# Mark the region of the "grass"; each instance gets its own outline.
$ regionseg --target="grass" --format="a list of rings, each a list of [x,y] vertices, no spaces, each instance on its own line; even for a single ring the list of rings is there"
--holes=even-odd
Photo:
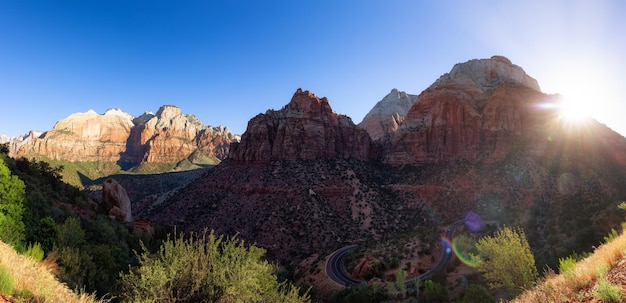
[[[36,302],[73,302],[84,303],[99,302],[91,295],[73,293],[65,284],[59,282],[44,263],[35,261],[30,257],[18,254],[12,247],[0,241],[0,280],[4,280],[8,277],[13,280],[12,291],[6,294],[17,296],[22,298],[26,296],[34,298]],[[6,289],[0,287],[0,289],[4,294]],[[6,282],[0,281],[1,285]]]
[[[595,289],[594,294],[612,296],[612,289],[601,281],[607,279],[603,276],[624,257],[626,257],[626,234],[622,233],[621,235],[612,237],[611,241],[602,245],[596,249],[592,255],[576,263],[574,267],[569,269],[565,275],[557,275],[552,272],[548,273],[542,281],[537,283],[534,287],[524,292],[511,302],[526,302],[531,303],[554,302],[563,302],[566,297],[571,302],[581,302],[576,300],[584,289],[596,281],[598,281]]]

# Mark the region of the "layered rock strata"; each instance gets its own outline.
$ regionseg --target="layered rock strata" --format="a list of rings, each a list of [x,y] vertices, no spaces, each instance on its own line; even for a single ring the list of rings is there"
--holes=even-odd
[[[22,140],[12,141],[10,147],[12,156],[27,156],[42,155],[53,160],[80,161],[98,161],[118,163],[126,167],[136,165],[142,162],[155,163],[175,163],[189,156],[195,152],[200,152],[210,158],[222,160],[227,157],[231,142],[238,140],[238,136],[234,135],[225,127],[204,126],[194,115],[184,115],[178,106],[167,105],[161,107],[156,114],[148,112],[136,118],[118,109],[109,109],[102,116],[91,110],[85,113],[77,113],[57,122],[52,130],[39,134],[32,132]]]

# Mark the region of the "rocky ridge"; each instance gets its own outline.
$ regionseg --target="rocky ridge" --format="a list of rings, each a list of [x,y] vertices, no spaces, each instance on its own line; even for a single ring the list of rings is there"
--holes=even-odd
[[[73,114],[57,122],[52,130],[40,134],[33,132],[18,140],[10,141],[10,152],[13,157],[43,155],[49,159],[71,161],[100,161],[120,164],[124,169],[143,163],[175,163],[184,159],[195,153],[200,153],[211,159],[224,160],[227,156],[230,143],[239,139],[225,127],[212,127],[203,125],[195,116],[183,114],[179,107],[171,105],[161,107],[155,115],[148,111],[137,118],[118,109],[110,109],[101,115],[92,110],[82,113]]]
[[[289,103],[280,110],[269,110],[264,114],[260,114],[250,120],[246,131],[242,136],[241,143],[233,145],[230,158],[239,161],[246,161],[253,162],[258,161],[293,160],[336,159],[345,159],[352,158],[360,160],[368,160],[374,156],[371,139],[365,130],[356,127],[349,117],[334,113],[325,97],[320,99],[310,92],[298,89]]]

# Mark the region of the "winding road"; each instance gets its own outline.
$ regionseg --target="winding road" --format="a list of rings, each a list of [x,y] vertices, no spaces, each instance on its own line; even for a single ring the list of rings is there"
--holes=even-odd
[[[326,275],[334,282],[339,285],[347,287],[355,285],[368,283],[366,281],[361,281],[353,279],[346,271],[343,266],[343,260],[346,254],[354,250],[358,245],[351,245],[338,249],[329,256],[325,267]],[[418,281],[423,281],[429,279],[444,267],[454,254],[452,249],[447,242],[443,242],[444,246],[443,254],[435,267],[413,279],[406,281],[405,285],[409,286],[413,285]],[[445,237],[449,239],[453,237],[455,230],[463,224],[463,221],[457,221],[446,228]]]

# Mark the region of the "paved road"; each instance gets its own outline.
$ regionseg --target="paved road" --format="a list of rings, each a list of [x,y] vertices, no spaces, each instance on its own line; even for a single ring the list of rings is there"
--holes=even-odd
[[[366,281],[361,281],[353,279],[345,270],[343,266],[343,260],[346,254],[354,250],[358,245],[351,245],[339,249],[331,254],[328,259],[325,267],[326,275],[337,284],[343,286],[349,286],[366,283]],[[423,281],[429,279],[440,270],[444,268],[447,262],[451,259],[454,254],[452,248],[444,241],[444,247],[443,254],[435,267],[417,277],[406,282],[407,287],[413,285],[418,281]],[[455,231],[459,226],[463,225],[463,221],[458,221],[447,227],[445,233],[445,238],[452,239]]]
[[[346,254],[354,250],[358,245],[351,245],[339,249],[331,254],[328,259],[325,268],[326,274],[331,280],[340,285],[346,287],[358,284],[365,282],[366,281],[359,281],[352,278],[345,270],[343,266],[343,260]]]

